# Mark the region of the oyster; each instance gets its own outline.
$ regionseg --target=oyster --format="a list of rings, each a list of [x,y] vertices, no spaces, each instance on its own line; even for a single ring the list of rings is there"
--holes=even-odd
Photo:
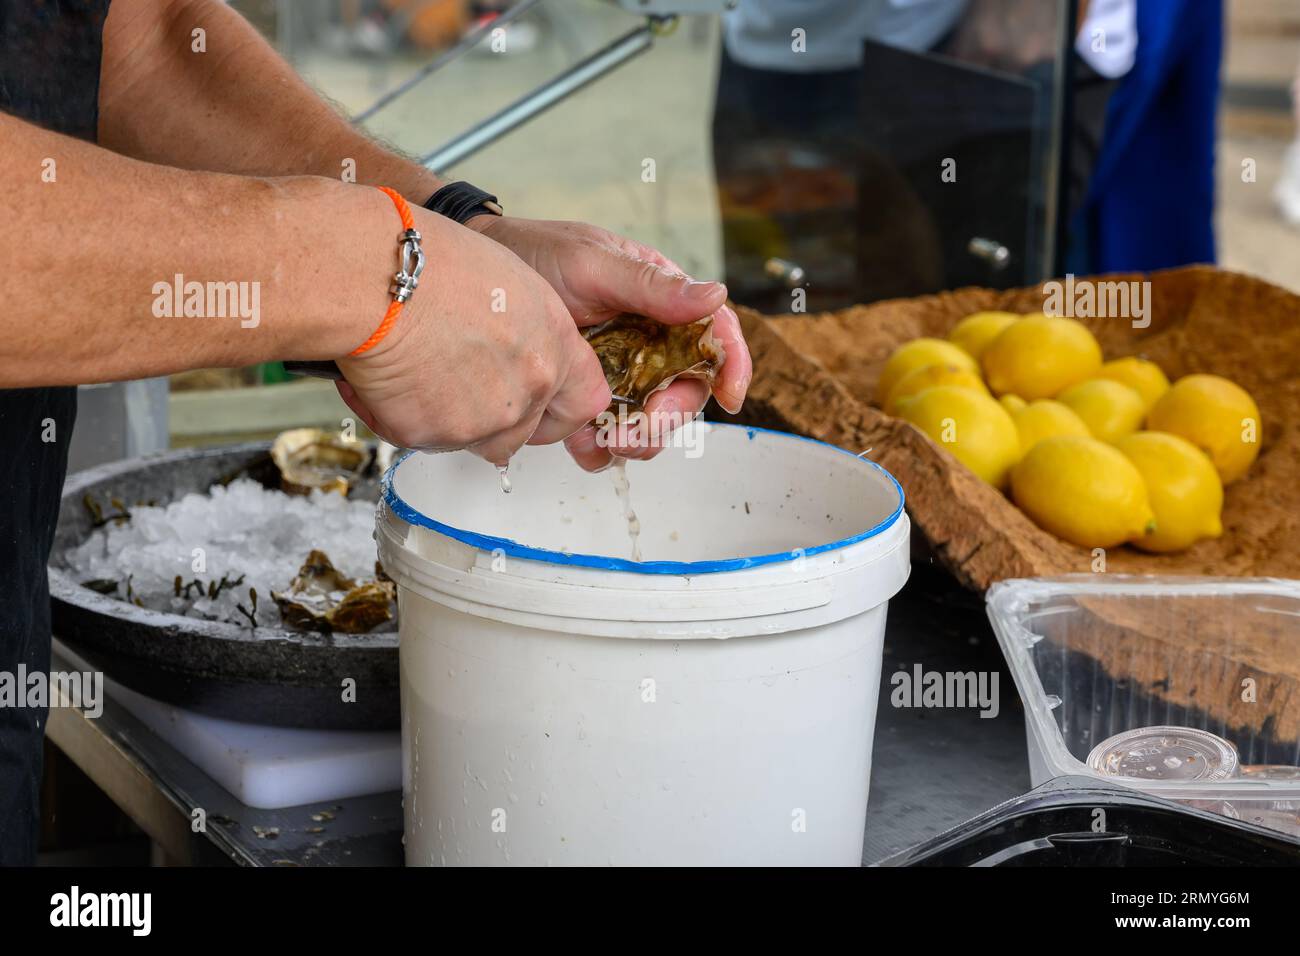
[[[392,618],[392,603],[395,598],[395,585],[389,580],[358,582],[345,576],[335,568],[327,555],[318,550],[312,550],[286,592],[273,592],[272,596],[279,607],[283,621],[293,628],[326,632],[364,633]]]
[[[697,378],[712,385],[725,360],[725,351],[712,332],[713,320],[711,316],[686,325],[668,325],[649,318],[631,314],[623,314],[583,331],[584,337],[597,354],[610,389],[617,398],[611,406],[612,411],[625,400],[635,408],[642,409],[649,396],[680,378]]]
[[[314,489],[337,492],[346,495],[350,487],[364,472],[370,460],[370,451],[364,442],[343,433],[314,428],[299,428],[283,432],[276,438],[270,454],[280,473],[282,490],[291,494],[307,494]]]

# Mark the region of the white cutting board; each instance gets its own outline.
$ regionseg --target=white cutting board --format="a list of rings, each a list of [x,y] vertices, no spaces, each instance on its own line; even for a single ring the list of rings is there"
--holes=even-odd
[[[247,724],[195,713],[141,695],[105,678],[106,693],[245,804],[255,808],[272,809],[328,801],[401,789],[401,741],[399,732],[323,731]]]
[[[329,801],[401,789],[401,732],[321,731],[248,724],[204,715],[146,697],[104,676],[105,693],[249,807],[272,809]],[[63,644],[59,650],[80,670],[92,669]]]

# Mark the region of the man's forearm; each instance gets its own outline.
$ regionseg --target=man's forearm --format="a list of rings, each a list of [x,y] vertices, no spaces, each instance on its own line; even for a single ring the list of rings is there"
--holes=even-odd
[[[279,358],[326,359],[344,355],[362,341],[383,313],[395,260],[396,214],[381,193],[315,177],[260,179],[180,170],[132,160],[75,139],[58,135],[0,113],[0,263],[0,329],[6,344],[0,351],[0,387],[82,383],[141,377],[197,367],[242,365]]]
[[[340,180],[350,171],[358,183],[391,186],[416,203],[423,203],[442,183],[433,173],[363,135],[304,82],[240,15],[217,0],[114,0],[105,26],[100,98],[100,144],[121,153],[165,165],[257,176],[314,175]],[[197,50],[196,30],[202,30],[202,50]]]

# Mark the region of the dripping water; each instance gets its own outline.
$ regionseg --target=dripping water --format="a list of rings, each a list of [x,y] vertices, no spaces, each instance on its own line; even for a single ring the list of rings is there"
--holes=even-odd
[[[631,505],[629,480],[626,471],[626,459],[615,458],[611,473],[613,480],[615,493],[622,507],[627,525],[628,534],[631,545],[631,557],[633,561],[638,562],[642,560],[639,544],[640,526],[639,520]]]

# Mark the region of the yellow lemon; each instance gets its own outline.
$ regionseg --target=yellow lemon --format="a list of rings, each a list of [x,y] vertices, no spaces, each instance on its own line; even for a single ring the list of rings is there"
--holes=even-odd
[[[999,400],[1001,405],[1013,416],[1028,405],[1025,400],[1016,395],[1008,393],[1002,396]]]
[[[952,385],[970,388],[987,395],[987,389],[977,372],[972,369],[947,363],[924,366],[913,370],[905,375],[891,390],[883,407],[888,414],[897,414],[898,403],[903,399],[937,385]]]
[[[1022,402],[1022,407],[1011,414],[1019,435],[1022,453],[1028,451],[1041,440],[1061,435],[1072,435],[1082,437],[1092,437],[1088,427],[1074,411],[1059,402],[1048,399],[1042,399],[1026,404]]]
[[[1011,324],[1019,320],[1020,316],[1015,313],[996,311],[986,311],[972,314],[958,322],[949,333],[948,339],[978,360],[987,345]]]
[[[1084,422],[1093,436],[1101,441],[1112,442],[1139,429],[1146,412],[1142,397],[1135,389],[1110,379],[1089,379],[1064,390],[1057,397],[1057,401],[1073,410]]]
[[[942,384],[901,400],[899,404],[899,415],[923,431],[983,480],[998,488],[1005,484],[1009,471],[1019,457],[1019,439],[1015,426],[1006,410],[988,395],[965,387]]]
[[[1225,485],[1244,475],[1257,456],[1262,435],[1262,423],[1256,403],[1244,389],[1225,378],[1208,374],[1193,374],[1181,378],[1157,401],[1148,414],[1147,425],[1148,429],[1179,435],[1208,454]]]
[[[950,342],[935,338],[918,338],[902,345],[893,353],[884,366],[877,387],[877,403],[883,407],[893,388],[905,375],[916,369],[935,364],[948,364],[966,368],[977,374],[979,370],[976,361],[962,349]]]
[[[1169,552],[1183,550],[1202,538],[1215,538],[1222,534],[1221,513],[1223,501],[1223,489],[1219,476],[1209,458],[1200,450],[1182,438],[1162,432],[1144,431],[1120,438],[1115,447],[1132,462],[1144,479],[1156,522],[1156,531],[1135,541],[1137,547],[1154,552]]]
[[[1096,377],[1117,381],[1134,389],[1140,394],[1147,410],[1169,389],[1170,383],[1161,368],[1152,361],[1136,357],[1126,357],[1104,363],[1098,372]]]
[[[1141,538],[1157,530],[1143,479],[1136,467],[1115,447],[1090,437],[1058,436],[1041,440],[1028,451],[1011,473],[1013,501],[1041,528],[1071,543],[1085,548],[1110,547]]]
[[[1094,376],[1101,365],[1101,349],[1091,332],[1076,320],[1035,314],[1012,323],[987,346],[981,358],[987,384],[994,394],[1014,393],[1028,400],[1053,397],[1069,386]]]

